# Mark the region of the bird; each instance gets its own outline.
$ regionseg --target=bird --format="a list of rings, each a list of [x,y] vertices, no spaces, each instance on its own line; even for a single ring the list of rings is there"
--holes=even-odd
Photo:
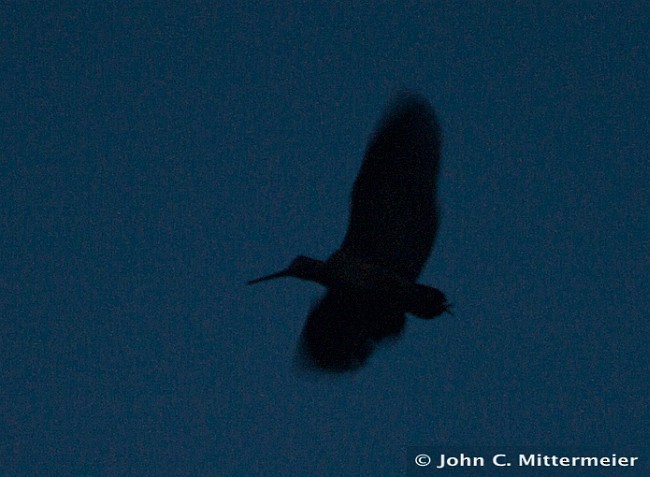
[[[248,281],[249,285],[283,277],[293,277],[321,284],[327,288],[325,296],[311,308],[301,334],[298,349],[299,362],[308,369],[334,373],[353,372],[363,366],[379,344],[397,338],[403,331],[407,313],[423,319],[435,318],[446,312],[452,314],[451,305],[441,290],[416,282],[431,253],[439,225],[439,215],[436,200],[441,151],[441,130],[434,111],[427,99],[418,93],[402,90],[390,102],[367,146],[361,167],[352,190],[349,225],[340,248],[324,261],[300,255],[281,271]]]

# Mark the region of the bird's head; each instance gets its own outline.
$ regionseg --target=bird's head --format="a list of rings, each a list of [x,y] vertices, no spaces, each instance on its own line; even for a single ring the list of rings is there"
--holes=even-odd
[[[287,268],[278,272],[252,280],[248,281],[247,284],[250,285],[277,278],[286,277],[294,277],[306,280],[315,281],[319,281],[323,265],[322,261],[303,256],[297,256]]]

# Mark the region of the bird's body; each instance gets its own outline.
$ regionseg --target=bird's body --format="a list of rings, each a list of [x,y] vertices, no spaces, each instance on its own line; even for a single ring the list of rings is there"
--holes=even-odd
[[[425,319],[437,316],[450,308],[443,293],[436,289],[415,283],[430,254],[438,226],[438,217],[435,200],[440,151],[440,132],[432,109],[424,98],[413,94],[405,94],[397,98],[370,142],[352,192],[350,223],[341,247],[326,262],[300,256],[285,270],[249,283],[285,276],[292,276],[320,283],[328,288],[327,294],[311,311],[302,333],[300,349],[304,364],[331,371],[346,371],[361,367],[380,340],[399,335],[404,327],[405,311]]]

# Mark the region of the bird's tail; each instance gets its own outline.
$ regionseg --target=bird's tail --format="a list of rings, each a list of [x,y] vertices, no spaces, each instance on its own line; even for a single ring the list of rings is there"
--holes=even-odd
[[[443,292],[435,288],[420,284],[416,284],[415,292],[407,310],[410,313],[420,318],[426,319],[430,319],[438,316],[445,312],[451,313],[451,306]]]

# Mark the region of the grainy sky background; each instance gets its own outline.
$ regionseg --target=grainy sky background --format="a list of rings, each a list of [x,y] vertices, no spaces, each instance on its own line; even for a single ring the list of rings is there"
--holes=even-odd
[[[453,445],[461,452],[473,446],[597,446],[609,452],[649,442],[649,266],[650,8],[647,2],[553,2],[375,2],[250,2],[141,6],[105,2],[3,3],[0,19],[1,162],[0,471],[1,475],[402,475],[406,467],[408,446]],[[352,375],[314,379],[296,373],[292,366],[295,344],[310,306],[324,291],[316,285],[289,279],[248,288],[244,281],[283,267],[298,253],[324,259],[338,247],[347,226],[349,193],[370,134],[392,94],[402,86],[422,92],[435,107],[445,133],[440,184],[442,223],[435,250],[420,280],[444,290],[455,304],[456,316],[425,322],[410,318],[401,341],[378,351],[364,369]]]

